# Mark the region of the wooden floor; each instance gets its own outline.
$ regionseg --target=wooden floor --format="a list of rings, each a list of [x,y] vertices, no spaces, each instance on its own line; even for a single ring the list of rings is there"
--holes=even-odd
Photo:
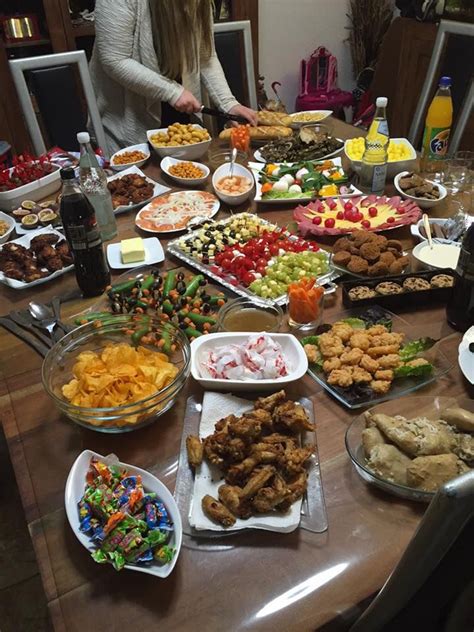
[[[3,432],[0,428],[0,594],[0,628],[2,632],[46,632],[52,629],[49,618],[46,601],[31,541],[24,516],[23,510]]]

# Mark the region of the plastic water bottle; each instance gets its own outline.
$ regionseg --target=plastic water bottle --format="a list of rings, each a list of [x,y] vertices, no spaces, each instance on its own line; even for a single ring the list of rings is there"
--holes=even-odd
[[[101,236],[103,242],[113,239],[117,234],[117,226],[113,208],[112,198],[107,186],[107,178],[104,170],[100,167],[96,156],[91,146],[89,133],[85,132],[77,133],[77,139],[80,145],[80,159],[79,163],[81,187],[87,198],[92,205],[94,209]]]
[[[389,136],[388,124],[386,116],[386,109],[388,101],[386,97],[378,97],[376,101],[376,113],[365,139],[365,148],[362,160],[362,164],[359,181],[359,186],[364,193],[382,194],[384,190],[387,171]]]

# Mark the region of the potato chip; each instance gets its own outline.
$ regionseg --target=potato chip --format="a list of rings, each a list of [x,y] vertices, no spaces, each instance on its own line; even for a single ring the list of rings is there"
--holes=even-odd
[[[72,371],[74,377],[62,387],[63,396],[74,406],[93,408],[105,408],[129,405],[155,394],[171,383],[178,373],[178,368],[173,365],[165,354],[141,347],[135,348],[126,343],[106,346],[101,352],[85,351],[79,354]],[[138,414],[129,416],[119,424],[136,423],[139,418]],[[98,420],[94,420],[94,425],[99,425]],[[101,421],[104,425],[108,425],[108,421]]]

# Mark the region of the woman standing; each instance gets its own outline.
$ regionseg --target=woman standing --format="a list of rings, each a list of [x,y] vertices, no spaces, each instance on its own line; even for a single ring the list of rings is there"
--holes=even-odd
[[[230,91],[214,47],[212,8],[212,0],[97,0],[95,12],[96,38],[90,68],[93,83],[108,143],[109,152],[113,153],[123,146],[145,141],[147,129],[164,127],[200,110],[201,102],[200,85],[202,81],[212,100],[221,111],[240,115],[256,125],[256,113],[238,102]]]

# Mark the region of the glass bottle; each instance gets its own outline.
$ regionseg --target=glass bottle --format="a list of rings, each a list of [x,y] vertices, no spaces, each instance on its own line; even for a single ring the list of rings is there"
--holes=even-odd
[[[388,101],[386,97],[378,97],[376,101],[376,111],[374,119],[371,124],[365,140],[365,148],[363,156],[359,182],[360,188],[364,193],[370,193],[379,195],[383,193],[385,185],[387,171],[388,153],[389,135],[388,124],[386,116],[386,109]]]
[[[461,250],[456,271],[456,277],[452,295],[447,307],[447,316],[449,324],[454,328],[460,331],[465,331],[470,327],[474,325],[474,224],[471,224],[464,236],[462,243]]]

